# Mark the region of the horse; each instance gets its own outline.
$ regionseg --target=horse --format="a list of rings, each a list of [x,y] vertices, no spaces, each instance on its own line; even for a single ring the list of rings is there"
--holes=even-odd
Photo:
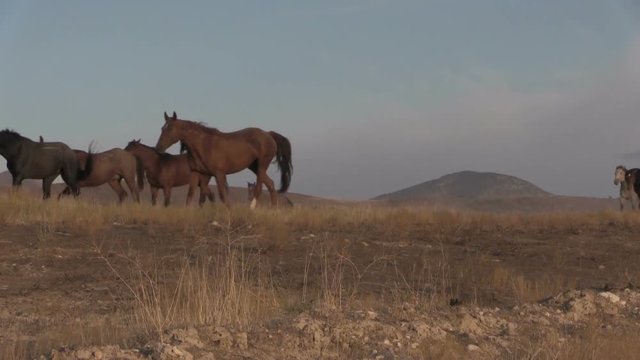
[[[138,161],[136,157],[129,152],[119,148],[114,148],[107,151],[93,154],[93,170],[90,176],[78,183],[78,187],[95,187],[107,183],[117,195],[120,204],[126,199],[127,193],[123,188],[120,180],[124,179],[135,201],[139,203],[140,199],[139,192],[144,186],[143,178],[139,176],[136,183],[136,176],[138,168]],[[85,166],[88,153],[81,150],[74,150],[77,159],[78,165],[81,169]],[[58,198],[70,194],[71,190],[68,185],[58,196]]]
[[[256,185],[255,182],[247,182],[247,189],[248,201],[251,203],[255,196],[255,189]],[[286,207],[293,207],[293,204],[290,199],[286,196],[283,195],[278,197],[278,202],[277,200],[278,205],[282,205]]]
[[[637,168],[629,169],[622,165],[616,167],[614,174],[614,185],[620,185],[619,199],[620,207],[620,211],[624,211],[624,200],[629,200],[631,203],[632,209],[637,209],[640,195],[640,169]]]
[[[154,148],[143,144],[138,140],[131,140],[124,149],[135,155],[142,165],[143,171],[146,171],[146,176],[151,188],[152,204],[156,204],[159,188],[163,189],[165,207],[170,204],[171,191],[173,187],[183,186],[189,184],[186,205],[190,205],[196,185],[200,187],[199,205],[202,206],[207,198],[214,203],[214,197],[208,185],[210,180],[211,176],[200,174],[191,170],[188,161],[188,155],[184,154],[178,155],[173,155],[159,152]]]
[[[78,183],[90,176],[93,168],[93,155],[89,149],[84,169],[79,169],[75,154],[68,145],[61,142],[35,142],[12,130],[7,129],[0,131],[0,153],[7,161],[7,167],[12,176],[12,186],[20,187],[24,179],[42,179],[43,199],[49,199],[51,192],[51,185],[57,176],[61,175],[63,180],[69,187],[74,196],[78,196],[79,192]]]
[[[247,168],[257,175],[253,201],[250,208],[254,209],[262,191],[262,185],[265,184],[270,194],[272,206],[277,204],[277,195],[273,181],[267,174],[267,168],[275,157],[281,176],[280,193],[286,192],[290,184],[292,173],[291,145],[288,139],[280,134],[273,131],[268,132],[258,128],[246,128],[238,131],[226,133],[194,121],[179,119],[174,111],[171,118],[164,112],[165,123],[162,128],[161,133],[156,145],[157,151],[163,151],[180,140],[188,149],[189,165],[193,171],[214,176],[216,181],[220,198],[223,203],[229,206],[227,195],[228,190],[227,186],[226,175],[236,173]]]

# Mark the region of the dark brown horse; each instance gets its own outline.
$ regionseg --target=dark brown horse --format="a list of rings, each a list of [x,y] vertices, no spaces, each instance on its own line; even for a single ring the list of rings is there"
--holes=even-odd
[[[7,161],[7,167],[13,178],[12,182],[14,187],[19,187],[24,179],[42,179],[43,199],[49,198],[51,186],[57,176],[61,175],[64,181],[68,185],[75,197],[79,194],[78,182],[88,177],[92,171],[93,163],[93,154],[89,153],[84,171],[78,168],[76,157],[68,145],[60,142],[35,142],[14,131],[6,129],[0,132],[0,153]]]
[[[122,187],[121,180],[124,179],[135,201],[139,203],[139,190],[142,190],[144,183],[141,177],[138,178],[138,185],[136,188],[137,159],[134,155],[124,150],[117,148],[103,152],[94,154],[93,171],[88,177],[77,184],[81,187],[95,187],[107,183],[117,195],[121,204],[127,196],[127,192]],[[81,150],[74,150],[77,158],[79,168],[84,169],[88,153]],[[59,195],[58,198],[71,193],[71,189],[67,186]]]
[[[247,168],[254,172],[257,176],[254,198],[250,206],[254,208],[262,191],[262,183],[266,185],[270,193],[272,206],[277,204],[277,195],[273,181],[267,174],[267,169],[275,156],[281,175],[281,185],[278,192],[283,193],[288,189],[292,174],[291,151],[291,145],[288,139],[273,131],[269,132],[256,128],[248,128],[234,132],[226,133],[193,121],[178,119],[175,111],[171,117],[164,113],[165,122],[156,146],[156,150],[163,151],[180,140],[188,149],[189,165],[193,171],[215,176],[221,200],[228,205],[226,175],[235,173]]]
[[[183,186],[188,184],[189,186],[186,202],[187,206],[191,203],[196,186],[200,186],[200,194],[199,201],[200,207],[204,204],[206,196],[213,203],[214,198],[208,185],[210,180],[211,176],[201,174],[191,171],[188,162],[188,155],[184,154],[178,155],[173,155],[165,153],[160,153],[151,147],[140,143],[140,140],[132,140],[125,148],[137,157],[146,173],[147,179],[151,187],[152,205],[156,204],[159,188],[163,189],[165,207],[170,204],[171,191],[173,187]]]

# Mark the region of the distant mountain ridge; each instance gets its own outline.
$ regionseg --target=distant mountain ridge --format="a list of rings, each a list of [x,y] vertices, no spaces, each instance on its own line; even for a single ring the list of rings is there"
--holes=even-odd
[[[373,200],[393,200],[397,201],[416,200],[427,198],[445,197],[468,198],[497,198],[520,197],[548,196],[553,195],[530,182],[513,176],[489,172],[462,171],[443,176],[437,179],[428,181],[400,190],[375,197]]]

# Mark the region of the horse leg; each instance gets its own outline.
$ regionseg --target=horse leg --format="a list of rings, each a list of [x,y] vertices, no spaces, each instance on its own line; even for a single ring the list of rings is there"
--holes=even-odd
[[[209,186],[209,184],[211,177],[209,176],[201,175],[200,179],[201,195],[203,192],[207,199],[208,198],[211,203],[215,202],[215,199],[213,194]]]
[[[68,186],[66,186],[58,195],[57,199],[60,200],[62,197],[67,196],[71,194],[71,188]]]
[[[195,188],[198,184],[199,177],[196,173],[192,172],[190,175],[188,187],[188,192],[186,198],[186,206],[190,205],[192,201],[195,189]]]
[[[273,206],[277,206],[278,197],[274,184],[273,180],[265,174],[264,185],[265,183],[265,185],[269,191],[271,200],[271,205]]]
[[[621,195],[619,198],[619,203],[620,211],[623,212],[624,210],[624,199]]]
[[[57,176],[59,174],[54,174],[56,175],[45,177],[42,181],[43,199],[47,199],[50,198],[51,186],[54,180]]]
[[[140,202],[139,192],[135,182],[135,175],[131,175],[131,176],[124,177],[126,183],[130,191],[133,196],[136,203]]]
[[[164,200],[164,206],[167,207],[170,205],[170,201],[172,189],[171,187],[165,187],[163,188]]]
[[[108,184],[113,190],[117,195],[119,200],[119,204],[122,204],[127,195],[126,191],[123,188],[121,184],[120,179],[115,179],[115,178],[108,181]]]
[[[12,186],[15,187],[20,187],[22,183],[23,179],[23,177],[19,175],[14,175],[12,178]]]
[[[255,209],[256,206],[262,193],[263,178],[262,173],[258,173],[256,179],[253,195],[251,200],[250,207],[251,209]]]
[[[226,176],[227,175],[222,172],[217,172],[215,175],[216,182],[220,199],[223,203],[224,204],[228,206],[230,205],[227,198],[227,187]]]
[[[277,205],[277,193],[274,184],[273,180],[268,176],[266,170],[266,166],[265,168],[261,168],[258,176],[259,182],[260,180],[264,183],[268,190],[270,194],[271,203],[272,207]],[[256,190],[260,190],[261,192],[261,187],[262,186],[258,187],[258,182],[256,185]]]
[[[151,198],[152,206],[155,206],[157,202],[158,192],[159,192],[159,188],[154,186],[150,186]]]
[[[197,184],[199,188],[199,205],[201,208],[204,204],[206,200],[206,196],[211,196],[210,191],[207,195],[208,184],[209,183],[205,181],[206,176],[205,176],[198,174],[197,179]]]

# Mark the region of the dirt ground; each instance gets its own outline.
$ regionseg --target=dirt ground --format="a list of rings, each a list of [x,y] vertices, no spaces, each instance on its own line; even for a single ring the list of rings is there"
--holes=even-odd
[[[309,229],[294,225],[267,233],[252,230],[248,219],[231,246],[217,222],[212,221],[210,228],[187,231],[160,223],[140,224],[112,223],[96,232],[43,224],[3,224],[0,228],[0,342],[6,358],[201,358],[205,359],[364,358],[382,359],[423,358],[544,358],[537,350],[554,333],[559,354],[576,339],[586,336],[577,329],[604,329],[619,338],[638,334],[640,297],[636,291],[640,281],[640,222],[626,220],[629,216],[608,215],[594,223],[581,220],[572,225],[557,226],[543,222],[523,227],[499,220],[456,221],[455,215],[447,215],[447,221],[350,227],[329,223]],[[267,275],[279,294],[291,294],[295,300],[283,300],[279,311],[246,326],[212,324],[184,325],[169,330],[162,345],[145,332],[132,329],[130,311],[136,299],[112,267],[126,273],[133,262],[163,269],[163,282],[175,282],[186,259],[205,253],[214,258],[232,246],[259,260],[256,271]],[[339,304],[318,301],[328,288],[342,291]],[[327,286],[327,274],[338,274],[343,283]]]

